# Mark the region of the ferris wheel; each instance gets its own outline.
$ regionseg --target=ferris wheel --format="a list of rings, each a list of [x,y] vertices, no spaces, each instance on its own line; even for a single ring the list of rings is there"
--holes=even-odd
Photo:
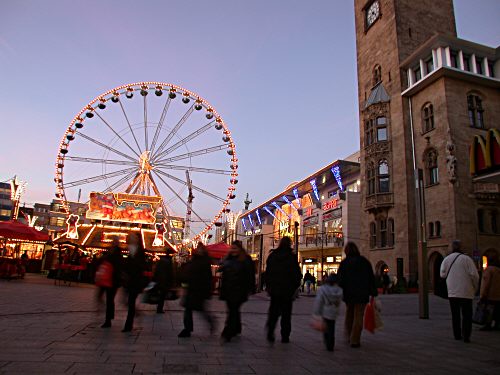
[[[70,202],[85,201],[92,192],[108,193],[115,192],[161,197],[163,217],[166,222],[173,217],[184,218],[184,240],[197,241],[209,231],[229,209],[230,200],[234,199],[238,167],[234,141],[226,124],[215,108],[199,95],[189,90],[169,83],[157,82],[138,82],[117,87],[98,96],[82,108],[69,124],[59,145],[55,171],[56,197],[61,199],[65,212],[70,213]]]

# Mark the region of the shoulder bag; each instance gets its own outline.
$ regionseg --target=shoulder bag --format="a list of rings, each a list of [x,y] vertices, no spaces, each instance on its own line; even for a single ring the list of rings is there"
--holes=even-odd
[[[445,278],[440,278],[436,286],[435,295],[445,299],[448,299],[448,290],[446,281],[449,274],[453,265],[459,256],[463,254],[459,253],[455,258],[451,264],[449,268]]]

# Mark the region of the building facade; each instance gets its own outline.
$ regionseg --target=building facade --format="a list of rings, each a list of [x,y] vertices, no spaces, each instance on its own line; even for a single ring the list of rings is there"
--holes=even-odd
[[[11,187],[10,183],[1,182],[0,185],[0,221],[6,221],[11,220],[12,216],[13,206],[11,195]]]
[[[298,245],[298,259],[303,272],[310,271],[318,280],[322,280],[322,274],[336,272],[342,258],[344,242],[351,240],[359,240],[360,187],[358,153],[345,160],[338,160],[324,167],[299,182],[292,183],[283,191],[254,208],[243,213],[240,217],[239,223],[241,227],[240,236],[253,259],[258,261],[262,272],[270,251],[277,246],[280,239],[285,236],[290,236]]]
[[[455,239],[460,239],[466,252],[477,260],[486,252],[500,250],[498,231],[495,225],[500,202],[499,184],[475,182],[469,167],[469,151],[472,139],[482,137],[489,128],[498,126],[500,118],[500,80],[495,72],[499,72],[499,50],[457,38],[452,0],[433,1],[429,0],[355,0],[359,112],[360,117],[361,177],[363,188],[361,223],[361,249],[378,271],[386,267],[400,278],[404,277],[410,282],[417,282],[417,272],[419,243],[426,243],[428,250],[426,260],[431,270],[430,276],[432,281],[443,257],[447,254],[450,242]]]

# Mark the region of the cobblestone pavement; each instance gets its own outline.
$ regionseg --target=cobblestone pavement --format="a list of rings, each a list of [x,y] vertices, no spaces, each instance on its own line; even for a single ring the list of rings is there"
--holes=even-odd
[[[481,332],[475,325],[471,344],[455,341],[452,336],[449,309],[446,301],[430,296],[430,320],[418,319],[417,295],[386,295],[380,297],[383,306],[384,330],[375,334],[363,333],[361,349],[349,348],[343,337],[343,312],[337,324],[337,344],[333,353],[325,351],[319,333],[309,328],[313,298],[304,295],[295,302],[291,343],[282,345],[278,340],[272,347],[266,342],[264,332],[268,299],[264,294],[255,295],[244,305],[242,317],[244,324],[242,337],[222,345],[218,335],[211,335],[199,317],[195,316],[195,331],[191,338],[178,339],[177,334],[182,328],[182,312],[177,300],[167,303],[167,314],[156,314],[152,306],[140,304],[140,314],[131,333],[121,333],[126,312],[121,295],[117,296],[117,313],[111,329],[100,329],[104,315],[103,307],[95,303],[95,287],[88,285],[54,285],[53,281],[38,275],[28,275],[25,280],[0,281],[0,374],[97,374],[120,373],[146,374],[155,373],[180,374],[388,374],[435,374],[462,373],[487,374],[500,373],[500,332]],[[217,317],[220,329],[224,319],[224,304],[215,299],[210,302],[210,309]]]

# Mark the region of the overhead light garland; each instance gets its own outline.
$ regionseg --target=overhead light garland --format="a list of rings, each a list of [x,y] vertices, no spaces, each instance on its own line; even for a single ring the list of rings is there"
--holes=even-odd
[[[262,226],[262,220],[261,222],[260,214],[258,209],[256,209],[256,215],[260,226],[261,224]]]
[[[288,197],[284,195],[283,198],[287,204],[293,208],[294,210],[298,212],[298,208],[296,207],[295,206],[288,198]]]
[[[290,218],[290,215],[289,215],[280,207],[279,206],[277,203],[278,202],[273,201],[271,204],[277,209],[284,215]]]
[[[344,189],[343,185],[340,171],[340,167],[338,165],[333,167],[332,166],[331,170],[337,182],[340,191],[343,191]]]
[[[315,179],[311,179],[313,180],[310,180],[310,184],[313,190],[315,196],[318,201],[320,201],[320,199],[318,189],[316,184],[316,180]]]

